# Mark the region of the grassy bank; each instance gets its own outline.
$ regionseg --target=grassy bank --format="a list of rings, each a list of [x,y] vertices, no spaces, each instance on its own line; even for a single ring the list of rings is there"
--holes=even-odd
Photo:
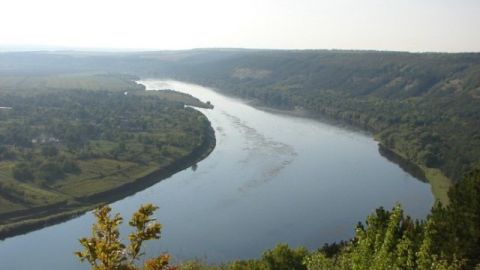
[[[444,205],[448,205],[450,201],[449,200],[448,192],[453,185],[453,182],[438,169],[434,168],[430,168],[424,165],[414,163],[398,150],[389,148],[385,146],[382,142],[379,142],[380,153],[388,159],[393,162],[399,165],[403,169],[412,175],[421,180],[427,180],[430,184],[432,193],[436,201],[440,202]],[[388,151],[390,155],[385,155],[384,151]]]
[[[425,178],[430,184],[432,193],[437,201],[442,203],[444,205],[448,205],[449,201],[448,192],[453,185],[453,182],[438,169],[434,168],[430,168],[424,165],[416,164],[411,161],[407,158],[399,151],[395,149],[387,148],[391,151],[406,162],[408,162],[417,167],[421,170]]]
[[[453,185],[452,181],[447,177],[438,169],[425,167],[426,166],[420,166],[425,173],[426,177],[431,185],[432,192],[435,198],[444,205],[448,205],[450,201],[448,195],[449,190]]]

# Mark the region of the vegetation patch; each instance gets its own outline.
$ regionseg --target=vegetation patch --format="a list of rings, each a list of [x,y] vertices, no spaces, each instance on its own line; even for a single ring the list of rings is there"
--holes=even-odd
[[[20,89],[18,93],[11,91],[0,92],[0,104],[12,108],[8,110],[0,110],[0,213],[2,217],[0,225],[14,222],[39,219],[46,216],[69,211],[111,199],[109,191],[121,189],[125,185],[138,185],[138,179],[145,179],[159,171],[171,172],[192,163],[211,150],[212,137],[210,123],[203,114],[185,105],[201,105],[206,108],[210,106],[190,96],[170,91],[157,91],[145,94],[143,90],[127,91],[80,90],[44,91],[29,91]],[[101,82],[108,85],[115,77]],[[103,199],[99,199],[97,194],[102,194]],[[48,79],[41,77],[41,82]],[[118,88],[115,83],[111,88]],[[136,189],[130,186],[131,192]],[[99,78],[93,77],[93,82]]]

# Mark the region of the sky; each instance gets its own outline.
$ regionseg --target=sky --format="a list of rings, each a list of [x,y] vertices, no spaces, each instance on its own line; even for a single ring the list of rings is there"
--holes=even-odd
[[[0,47],[25,46],[67,47],[77,48],[144,49],[169,50],[199,48],[254,48],[277,49],[327,49],[386,50],[424,52],[480,52],[480,0],[270,0],[73,0],[0,0]]]

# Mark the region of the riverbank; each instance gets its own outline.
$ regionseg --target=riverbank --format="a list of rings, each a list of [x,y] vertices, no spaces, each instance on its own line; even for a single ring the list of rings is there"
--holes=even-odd
[[[137,192],[145,189],[169,177],[178,172],[188,168],[207,157],[214,149],[216,144],[215,132],[210,124],[206,131],[202,143],[185,156],[178,159],[166,166],[156,170],[125,184],[109,190],[91,195],[78,198],[74,201],[66,201],[52,205],[26,211],[19,211],[17,215],[13,212],[0,215],[1,220],[9,219],[13,222],[0,225],[0,239],[3,239],[30,232],[48,226],[63,222],[81,215],[91,210],[100,205],[107,204],[131,195]]]
[[[380,142],[379,143],[379,150],[380,154],[392,162],[400,166],[406,172],[420,180],[429,182],[431,187],[432,193],[437,201],[442,203],[444,205],[448,205],[450,201],[448,195],[449,190],[453,185],[452,181],[443,174],[439,169],[431,168],[424,166],[416,164],[404,157],[400,152],[390,149]]]
[[[210,87],[214,90],[222,93],[227,96],[240,99],[246,103],[260,110],[277,114],[282,114],[297,117],[313,119],[328,123],[334,125],[341,126],[359,132],[368,134],[374,138],[378,143],[379,151],[388,151],[391,157],[396,156],[393,158],[387,158],[392,162],[400,166],[405,171],[411,175],[422,181],[428,181],[431,186],[431,190],[435,200],[445,205],[449,204],[448,192],[453,185],[453,181],[449,178],[439,169],[435,168],[431,168],[408,159],[400,150],[387,147],[383,141],[379,138],[375,129],[361,122],[357,122],[352,119],[346,119],[339,117],[335,117],[325,113],[316,113],[302,107],[298,106],[290,110],[289,109],[281,108],[266,104],[263,100],[255,99],[250,99],[220,90],[216,86],[206,85],[204,87]],[[198,84],[195,80],[189,80],[191,83]],[[410,170],[405,167],[414,168]]]
[[[385,145],[378,136],[375,136],[375,132],[364,125],[349,121],[330,117],[327,115],[321,115],[310,112],[303,108],[297,107],[291,110],[276,108],[267,105],[258,100],[245,100],[246,103],[262,111],[302,118],[306,118],[318,120],[330,124],[344,127],[359,132],[367,133],[372,136],[378,141],[379,153],[390,161],[396,164],[405,171],[414,177],[422,181],[428,182],[430,184],[432,193],[436,201],[448,206],[449,202],[448,192],[453,185],[453,181],[446,176],[440,169],[434,168],[430,168],[424,165],[415,163],[404,156],[399,150],[390,148]]]

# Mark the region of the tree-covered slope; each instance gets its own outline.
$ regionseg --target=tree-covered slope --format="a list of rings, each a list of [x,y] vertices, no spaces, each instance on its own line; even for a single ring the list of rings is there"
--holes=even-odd
[[[203,50],[203,54],[220,54],[224,56],[202,62],[197,60],[198,54],[193,54],[180,60],[171,61],[161,75],[195,82],[215,87],[222,92],[258,100],[267,105],[285,109],[303,108],[315,114],[325,115],[362,126],[372,131],[382,144],[408,159],[426,168],[438,168],[450,178],[456,180],[480,158],[480,54],[438,54],[432,53],[420,54],[389,52],[335,51],[236,51],[229,53]]]
[[[299,51],[220,49],[197,49],[199,50],[126,53],[36,52],[0,54],[0,75],[63,72],[114,72],[146,77],[166,77],[180,79],[215,87],[218,91],[260,101],[264,105],[286,109],[306,109],[312,114],[326,116],[360,126],[373,132],[382,145],[420,166],[429,180],[443,182],[443,198],[448,188],[448,181],[442,174],[455,181],[478,161],[480,156],[480,68],[480,53],[460,53],[456,54],[361,51],[341,51],[311,50]]]

